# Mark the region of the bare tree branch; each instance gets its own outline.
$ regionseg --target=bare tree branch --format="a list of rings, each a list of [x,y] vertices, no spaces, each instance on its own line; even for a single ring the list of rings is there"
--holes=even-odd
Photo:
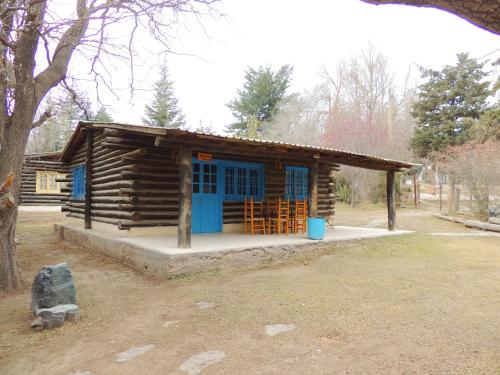
[[[49,118],[53,116],[52,108],[48,108],[43,112],[37,120],[33,122],[32,129],[39,127],[45,123]]]

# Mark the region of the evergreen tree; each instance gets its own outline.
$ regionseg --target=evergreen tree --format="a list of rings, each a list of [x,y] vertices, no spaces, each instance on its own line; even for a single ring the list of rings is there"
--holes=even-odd
[[[434,151],[439,151],[449,145],[463,144],[471,138],[470,130],[475,120],[479,118],[487,106],[486,98],[490,95],[489,82],[483,80],[489,74],[483,70],[484,64],[470,58],[467,53],[461,53],[457,55],[458,61],[455,66],[446,66],[440,71],[421,68],[422,77],[428,80],[420,86],[418,98],[413,107],[413,114],[417,122],[414,136],[411,141],[411,146],[417,155],[423,157]]]
[[[145,110],[146,116],[142,120],[149,126],[169,128],[181,128],[185,126],[184,116],[181,110],[178,106],[178,99],[174,96],[173,83],[169,78],[168,69],[165,63],[160,68],[160,79],[155,83],[154,94],[154,99],[152,105],[146,105]]]
[[[105,106],[101,106],[93,117],[92,119],[93,121],[104,122],[112,122],[114,121],[112,117],[108,112],[106,107]]]
[[[226,105],[231,109],[233,115],[238,121],[226,127],[227,131],[234,134],[252,137],[257,137],[261,135],[265,124],[270,122],[277,111],[281,103],[288,98],[286,92],[290,85],[293,68],[286,64],[274,73],[269,66],[256,69],[249,67],[245,73],[245,82],[242,89],[237,91],[237,98]]]
[[[474,140],[478,142],[483,143],[489,141],[500,141],[500,106],[498,103],[497,105],[484,111],[479,120],[475,121],[471,128],[471,134]]]

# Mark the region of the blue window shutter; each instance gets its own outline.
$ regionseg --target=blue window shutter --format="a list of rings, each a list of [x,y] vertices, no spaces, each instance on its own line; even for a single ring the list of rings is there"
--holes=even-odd
[[[73,199],[84,199],[85,195],[85,166],[81,165],[73,168],[72,171],[72,194],[71,194]]]

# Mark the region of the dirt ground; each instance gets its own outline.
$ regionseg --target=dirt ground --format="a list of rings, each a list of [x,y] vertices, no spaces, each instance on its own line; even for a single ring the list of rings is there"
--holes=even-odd
[[[0,374],[184,374],[179,368],[190,356],[207,351],[221,351],[226,357],[201,370],[208,374],[500,374],[500,236],[482,236],[459,225],[435,219],[424,210],[398,209],[398,228],[416,230],[414,234],[337,244],[325,255],[312,258],[301,258],[279,267],[270,263],[253,270],[204,274],[167,281],[151,280],[110,259],[56,239],[52,232],[52,222],[65,220],[59,213],[20,213],[18,230],[20,262],[27,285],[24,290],[12,295],[0,296]],[[51,331],[35,332],[30,329],[30,283],[39,267],[64,261],[68,262],[72,270],[83,315],[81,321]],[[363,225],[385,227],[385,210],[380,208],[356,209],[338,206],[338,224]],[[146,345],[155,345],[150,350],[126,362],[115,362],[118,353]],[[272,324],[294,324],[296,329],[269,337],[264,326]],[[208,302],[203,310],[198,302]],[[447,235],[430,235],[440,231]]]

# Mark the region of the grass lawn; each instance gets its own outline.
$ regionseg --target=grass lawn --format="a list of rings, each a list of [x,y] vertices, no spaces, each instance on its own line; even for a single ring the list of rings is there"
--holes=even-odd
[[[64,220],[63,214],[21,213],[18,230],[20,263],[28,286],[19,293],[0,297],[0,374],[99,374],[185,374],[178,369],[186,359],[198,353],[215,350],[226,353],[222,360],[203,369],[205,374],[500,374],[500,236],[484,236],[460,225],[433,218],[426,210],[398,209],[397,228],[416,231],[407,235],[336,244],[323,256],[298,258],[280,267],[269,262],[258,269],[195,275],[168,281],[151,280],[110,259],[56,239],[52,232],[52,222]],[[30,329],[30,283],[39,267],[63,261],[69,262],[76,283],[79,303],[83,312],[83,320],[52,331],[34,332]],[[350,208],[339,204],[337,211],[337,224],[385,227],[386,211],[382,208]],[[131,348],[154,344],[153,349],[126,362],[115,363],[116,355]],[[296,329],[269,337],[264,326],[272,324],[294,324]],[[209,308],[201,309],[197,302],[210,302]]]

